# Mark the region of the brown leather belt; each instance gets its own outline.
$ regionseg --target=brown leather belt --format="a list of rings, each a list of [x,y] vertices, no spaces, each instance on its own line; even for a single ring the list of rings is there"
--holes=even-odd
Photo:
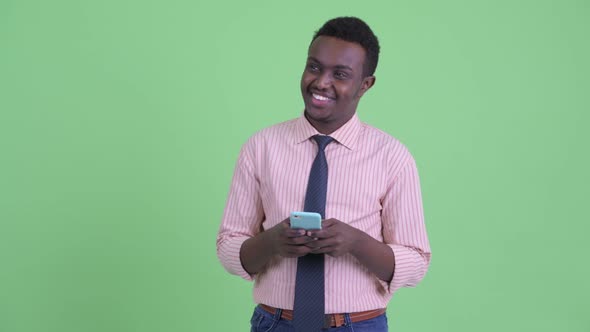
[[[351,322],[359,322],[377,317],[385,313],[387,309],[377,309],[368,311],[349,313]],[[325,327],[338,327],[342,326],[346,324],[345,318],[345,314],[326,314],[326,322]],[[281,318],[288,320],[293,320],[293,310],[282,309]],[[262,309],[274,315],[278,309],[273,307],[262,304],[258,304]]]

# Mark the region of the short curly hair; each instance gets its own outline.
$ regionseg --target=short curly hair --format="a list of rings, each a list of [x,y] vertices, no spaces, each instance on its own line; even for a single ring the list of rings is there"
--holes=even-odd
[[[334,37],[346,41],[356,43],[362,46],[366,53],[366,56],[363,68],[363,73],[365,77],[373,75],[376,69],[378,61],[380,48],[378,39],[369,26],[365,22],[358,18],[354,17],[338,17],[328,21],[317,31],[315,33],[312,39],[312,43],[318,36],[325,36]]]

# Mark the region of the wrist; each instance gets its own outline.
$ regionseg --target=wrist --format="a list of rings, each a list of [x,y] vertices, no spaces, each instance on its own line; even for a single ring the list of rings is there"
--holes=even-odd
[[[366,245],[367,238],[367,234],[355,228],[353,228],[354,230],[353,234],[354,234],[351,241],[351,248],[350,252],[353,256],[358,258],[358,257],[364,250],[365,245]]]
[[[264,231],[260,233],[261,239],[263,243],[263,248],[267,248],[266,256],[272,257],[279,254],[279,250],[278,241],[276,241],[277,236],[278,236],[276,227],[271,228],[271,229]]]

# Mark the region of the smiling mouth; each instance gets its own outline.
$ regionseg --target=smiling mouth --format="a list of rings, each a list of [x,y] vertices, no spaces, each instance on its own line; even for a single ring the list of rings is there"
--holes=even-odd
[[[312,93],[312,97],[317,100],[326,102],[327,101],[333,100],[333,98],[331,98],[314,93]]]

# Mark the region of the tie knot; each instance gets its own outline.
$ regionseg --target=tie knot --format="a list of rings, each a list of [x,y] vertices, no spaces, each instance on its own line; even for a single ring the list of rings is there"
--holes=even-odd
[[[333,138],[329,136],[319,135],[312,136],[314,137],[312,138],[317,142],[319,150],[322,151],[326,148],[327,145],[334,140]]]

